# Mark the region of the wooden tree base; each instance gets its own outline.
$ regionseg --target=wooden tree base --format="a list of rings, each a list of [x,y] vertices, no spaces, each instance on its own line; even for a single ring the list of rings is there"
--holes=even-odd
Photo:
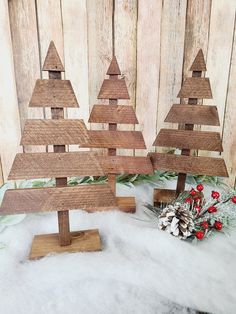
[[[37,235],[34,238],[29,256],[29,259],[32,260],[41,258],[49,254],[58,253],[63,253],[67,252],[70,253],[81,252],[85,252],[100,251],[102,248],[101,241],[98,229],[91,230],[87,230],[81,231],[71,232],[71,244],[66,246],[60,246],[59,243],[58,233],[53,234]]]
[[[116,197],[117,202],[119,210],[125,212],[131,213],[135,213],[136,209],[136,205],[135,198],[133,197]]]
[[[176,196],[176,192],[175,190],[165,189],[154,189],[154,206],[160,206],[162,204],[166,204],[170,203],[174,200]]]

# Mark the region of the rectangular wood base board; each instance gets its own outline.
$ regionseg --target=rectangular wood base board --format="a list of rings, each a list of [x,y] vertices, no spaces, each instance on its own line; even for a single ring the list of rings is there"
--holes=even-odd
[[[102,249],[101,241],[98,229],[91,230],[85,230],[81,231],[71,232],[71,244],[66,246],[60,246],[59,244],[58,233],[52,234],[36,235],[34,238],[29,256],[29,259],[32,260],[38,259],[50,254],[58,253],[62,253],[69,252],[67,253],[84,252],[101,251]]]
[[[154,197],[153,202],[154,200],[154,206],[160,206],[162,204],[168,204],[172,202],[175,198],[176,196],[176,192],[175,190],[165,189],[154,189]]]
[[[124,212],[131,213],[135,213],[136,209],[136,206],[135,197],[116,197],[117,202],[119,210]]]

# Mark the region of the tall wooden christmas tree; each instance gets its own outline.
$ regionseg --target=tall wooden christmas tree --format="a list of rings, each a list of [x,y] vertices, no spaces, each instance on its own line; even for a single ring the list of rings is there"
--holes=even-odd
[[[94,123],[107,123],[109,130],[89,130],[89,136],[90,140],[89,143],[82,144],[81,147],[99,148],[103,148],[107,149],[107,156],[99,156],[99,160],[105,172],[108,176],[108,182],[115,194],[116,192],[116,174],[146,174],[153,173],[153,168],[149,157],[123,156],[117,155],[117,148],[128,149],[144,149],[146,148],[142,133],[139,131],[123,131],[117,130],[117,124],[139,124],[133,107],[129,105],[118,105],[118,99],[129,99],[129,96],[125,80],[117,77],[121,74],[115,55],[111,62],[106,74],[110,77],[104,80],[97,99],[109,100],[107,104],[94,105],[90,115],[89,122]],[[134,212],[136,207],[134,197],[117,197],[118,206],[120,210],[125,211]]]
[[[154,202],[168,202],[180,193],[184,191],[187,173],[203,175],[227,177],[228,175],[225,163],[222,158],[218,158],[195,156],[191,156],[191,150],[199,150],[223,152],[220,133],[216,132],[194,130],[194,125],[204,125],[219,126],[219,119],[216,106],[201,105],[197,103],[199,99],[212,99],[212,95],[209,78],[206,78],[201,75],[206,71],[206,66],[202,50],[199,51],[190,69],[192,72],[192,77],[187,78],[184,82],[178,95],[179,98],[188,99],[187,104],[174,104],[171,108],[164,122],[184,124],[184,129],[161,129],[157,136],[153,145],[165,147],[173,147],[181,149],[181,155],[174,154],[154,153],[149,153],[155,169],[177,172],[178,176],[176,191],[170,190],[163,190],[157,189],[154,193]]]
[[[61,74],[65,70],[53,42],[51,42],[43,67],[43,71],[48,71],[49,79],[37,79],[29,107],[51,107],[51,119],[27,120],[24,129],[20,145],[53,145],[54,152],[48,153],[25,153],[17,154],[8,178],[14,180],[21,179],[44,178],[56,177],[56,187],[16,189],[6,190],[0,210],[0,215],[52,211],[58,211],[59,234],[39,235],[35,236],[30,254],[30,259],[38,258],[54,252],[68,252],[101,250],[101,245],[98,230],[90,230],[75,232],[70,232],[69,221],[69,210],[81,208],[87,211],[105,210],[117,207],[115,197],[108,184],[82,185],[71,187],[67,186],[67,177],[93,175],[99,176],[104,174],[95,154],[91,152],[66,152],[66,145],[77,145],[84,144],[89,141],[89,135],[83,120],[75,119],[64,119],[64,107],[78,108],[78,104],[69,80],[61,80]]]

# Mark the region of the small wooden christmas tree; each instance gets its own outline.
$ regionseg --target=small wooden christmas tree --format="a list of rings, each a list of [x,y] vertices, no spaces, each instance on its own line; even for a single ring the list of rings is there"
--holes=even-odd
[[[153,173],[153,168],[149,157],[123,156],[119,156],[115,153],[117,148],[130,149],[144,149],[146,148],[142,133],[139,131],[121,131],[117,130],[117,124],[139,124],[133,107],[128,105],[118,105],[118,99],[129,99],[129,96],[125,81],[126,80],[118,78],[121,73],[115,56],[114,55],[106,74],[109,75],[109,79],[104,80],[97,99],[106,99],[110,102],[107,104],[94,105],[90,115],[89,122],[94,123],[108,123],[109,130],[93,130],[89,131],[89,143],[82,144],[81,147],[100,148],[105,148],[109,151],[107,156],[99,156],[99,160],[105,172],[108,176],[108,182],[115,194],[116,192],[116,174],[146,174]],[[134,197],[117,197],[117,202],[120,210],[130,212],[134,212],[136,207]]]
[[[0,209],[0,215],[50,211],[58,211],[58,218],[59,234],[39,235],[35,236],[30,254],[30,259],[38,258],[54,252],[68,252],[101,250],[101,245],[98,230],[90,230],[75,232],[70,232],[69,223],[69,210],[81,208],[88,211],[103,210],[116,208],[116,199],[108,184],[82,185],[71,187],[67,187],[67,177],[92,175],[101,176],[104,172],[99,163],[96,156],[93,152],[66,152],[66,145],[78,145],[88,143],[89,135],[83,120],[64,119],[64,107],[78,108],[78,104],[69,80],[61,80],[61,73],[64,69],[53,42],[51,42],[42,70],[49,72],[49,79],[37,80],[29,106],[34,107],[51,107],[51,119],[27,120],[24,129],[20,145],[53,145],[54,152],[48,153],[25,153],[17,154],[8,178],[13,180],[56,177],[56,187],[7,190]]]
[[[192,149],[201,150],[223,152],[221,137],[219,132],[200,131],[194,130],[194,125],[204,125],[219,126],[219,119],[216,106],[198,105],[198,99],[212,99],[212,95],[209,78],[202,77],[202,73],[207,70],[202,50],[199,51],[190,69],[192,72],[192,77],[187,78],[184,82],[180,91],[177,97],[189,99],[187,104],[174,104],[171,108],[164,122],[184,124],[184,130],[180,129],[161,129],[157,136],[153,145],[165,147],[173,147],[181,149],[181,155],[158,153],[149,153],[155,169],[177,172],[178,178],[176,191],[170,190],[164,190],[156,189],[154,193],[154,203],[164,202],[165,203],[171,201],[175,196],[184,191],[187,173],[214,176],[228,177],[228,174],[224,160],[220,158],[204,157],[199,156],[197,157],[189,155]]]

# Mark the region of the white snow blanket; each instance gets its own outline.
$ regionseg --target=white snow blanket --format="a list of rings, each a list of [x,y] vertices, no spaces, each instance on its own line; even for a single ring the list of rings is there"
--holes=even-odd
[[[194,245],[181,241],[166,233],[157,229],[155,222],[149,223],[142,221],[148,218],[143,212],[143,203],[152,201],[153,187],[148,185],[143,185],[135,188],[119,186],[118,191],[120,195],[135,195],[138,207],[136,214],[126,214],[118,211],[100,212],[89,214],[83,211],[72,211],[70,216],[71,230],[75,230],[98,228],[102,237],[103,252],[87,253],[62,254],[46,257],[37,261],[28,261],[27,258],[34,234],[57,233],[57,213],[30,214],[19,224],[5,228],[0,234],[0,245],[6,245],[0,251],[0,314],[129,314],[196,313],[186,307],[213,313],[236,314],[236,232],[231,233],[231,238],[221,234]]]

